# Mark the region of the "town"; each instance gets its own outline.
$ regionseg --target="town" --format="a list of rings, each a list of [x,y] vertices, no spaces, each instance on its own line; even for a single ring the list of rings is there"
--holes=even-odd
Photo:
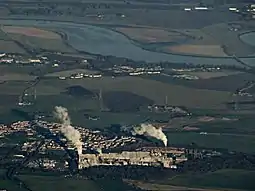
[[[96,166],[104,165],[121,166],[130,165],[153,166],[161,166],[168,168],[177,169],[179,164],[187,161],[190,156],[202,158],[206,157],[219,156],[222,154],[213,150],[207,150],[203,149],[192,154],[192,149],[185,148],[163,147],[142,147],[144,141],[139,138],[127,136],[119,136],[111,137],[103,135],[98,131],[94,131],[81,127],[74,127],[79,131],[82,136],[82,154],[78,155],[77,169],[81,169]],[[35,130],[29,121],[20,121],[7,125],[0,125],[0,134],[1,138],[8,137],[8,135],[22,133],[26,137],[22,145],[14,145],[20,147],[12,151],[6,157],[1,159],[2,163],[7,164],[24,160],[24,158],[29,157],[28,153],[32,152],[38,144],[36,139],[41,136]],[[26,164],[28,168],[40,168],[62,170],[68,170],[69,166],[68,159],[61,158],[57,159],[56,158],[61,152],[64,153],[65,149],[54,140],[46,139],[45,142],[38,151],[38,156]],[[44,121],[37,121],[36,123],[51,131],[50,132],[54,135],[60,136],[59,128],[62,124],[55,123],[51,123]],[[75,148],[63,136],[60,140],[66,145],[67,149],[73,152]],[[2,150],[9,148],[13,145],[6,143],[1,145]]]

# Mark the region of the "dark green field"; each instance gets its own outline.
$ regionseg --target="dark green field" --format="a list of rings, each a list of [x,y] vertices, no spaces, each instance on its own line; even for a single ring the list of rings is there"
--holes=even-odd
[[[178,176],[174,178],[169,181],[169,184],[178,186],[182,186],[206,188],[230,189],[250,190],[254,190],[255,189],[255,185],[254,181],[255,171],[236,170],[232,170],[231,169],[227,170],[220,170],[215,172],[211,172],[204,174],[191,174]]]

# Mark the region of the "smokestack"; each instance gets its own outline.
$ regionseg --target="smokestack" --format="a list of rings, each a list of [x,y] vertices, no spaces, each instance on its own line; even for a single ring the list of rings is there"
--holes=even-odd
[[[142,135],[155,138],[162,141],[163,142],[165,146],[167,146],[167,142],[168,142],[166,135],[163,133],[162,128],[157,128],[150,124],[147,124],[143,123],[139,126],[135,126],[131,131],[132,134],[135,135]]]
[[[61,106],[57,106],[56,105],[55,110],[53,113],[56,119],[62,124],[60,128],[60,130],[67,139],[69,141],[76,147],[79,155],[82,154],[82,143],[80,140],[81,136],[78,130],[71,126],[71,120],[69,116],[68,111],[67,109]]]

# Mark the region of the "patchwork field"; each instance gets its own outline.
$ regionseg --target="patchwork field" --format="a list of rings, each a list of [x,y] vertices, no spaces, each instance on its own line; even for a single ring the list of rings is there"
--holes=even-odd
[[[61,39],[60,35],[57,34],[53,32],[40,29],[31,27],[27,27],[13,26],[2,26],[1,29],[6,33],[18,34],[22,35],[35,37],[49,39]]]
[[[91,79],[87,78],[83,79],[74,79],[62,80],[44,79],[37,85],[38,89],[37,93],[44,95],[51,95],[58,94],[63,91],[70,86],[79,85],[87,89],[92,90],[97,90],[101,89],[104,91],[124,91],[131,92],[140,96],[143,96],[148,98],[159,104],[163,104],[165,100],[165,96],[167,95],[169,100],[169,104],[187,106],[185,107],[206,108],[225,108],[225,103],[229,98],[230,93],[221,91],[203,90],[190,88],[177,85],[168,84],[152,80],[144,79],[133,77],[121,77],[114,79],[110,77],[104,77],[99,79]],[[22,86],[13,84],[6,85],[2,84],[1,89],[8,94],[16,94],[18,89],[22,89]],[[187,92],[193,96],[188,99],[186,99]]]
[[[74,52],[74,50],[65,44],[64,43],[61,39],[47,39],[39,37],[22,35],[23,34],[9,34],[10,37],[14,40],[18,42],[29,49],[34,49],[39,50],[44,49],[42,50],[54,51],[70,53]]]
[[[250,29],[246,29],[248,24],[240,22],[236,22],[239,27],[240,24],[240,28],[237,32],[229,29],[233,26],[225,24],[217,24],[205,27],[200,30],[204,32],[204,33],[212,37],[215,41],[223,46],[226,53],[226,54],[231,55],[235,54],[237,56],[247,56],[255,53],[255,48],[250,46],[246,44],[240,40],[239,35],[245,32],[247,32],[247,30],[254,30],[255,28],[254,26],[249,26],[248,28]]]
[[[130,38],[136,41],[143,43],[158,43],[157,49],[168,53],[187,54],[194,55],[213,56],[217,57],[226,56],[224,50],[221,46],[212,36],[208,35],[202,31],[197,29],[193,29],[189,30],[190,29],[167,31],[163,29],[151,28],[115,28],[115,30],[124,34]],[[178,44],[176,45],[164,46],[164,45],[159,43],[176,43]]]
[[[209,25],[199,29],[187,28],[180,29],[170,27],[171,31],[167,31],[166,29],[138,27],[127,28],[121,27],[113,29],[124,34],[130,38],[138,42],[145,43],[158,43],[156,46],[156,50],[171,53],[196,55],[209,56],[222,57],[235,54],[238,56],[246,56],[251,55],[255,53],[254,47],[249,46],[240,40],[239,35],[240,35],[248,31],[255,30],[254,25],[242,22],[234,22],[236,23],[222,24],[224,23],[218,24]],[[165,45],[159,43],[177,43],[177,45]],[[238,31],[230,30],[234,27],[239,27]]]
[[[187,39],[188,38],[184,36],[177,32],[171,31],[173,32],[169,32],[162,29],[143,28],[116,28],[115,30],[122,33],[126,35],[130,38],[137,41],[146,43],[165,42],[176,42],[183,41]]]
[[[60,35],[54,32],[36,28],[30,27],[7,26],[1,26],[0,29],[0,50],[1,52],[12,53],[19,53],[26,54],[28,49],[29,50],[41,50],[54,51],[68,53],[74,53],[75,51],[70,47],[63,42]]]
[[[164,103],[166,94],[169,100],[169,104],[178,105],[182,105],[188,107],[201,107],[205,108],[209,107],[220,108],[224,107],[223,104],[229,97],[229,92],[212,91],[202,90],[189,88],[176,85],[172,85],[159,82],[152,80],[147,80],[139,78],[131,77],[122,77],[115,79],[110,78],[112,77],[103,77],[105,78],[97,79],[71,80],[67,80],[62,84],[76,85],[80,85],[88,89],[98,89],[102,88],[104,92],[105,91],[126,91],[131,92],[138,95],[146,97],[152,100],[156,103],[160,104]],[[188,99],[185,98],[188,92],[193,95],[193,96]]]

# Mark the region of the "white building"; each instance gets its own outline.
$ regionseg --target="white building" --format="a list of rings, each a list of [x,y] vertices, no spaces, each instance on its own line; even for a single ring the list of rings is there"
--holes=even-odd
[[[41,63],[41,60],[39,59],[29,59],[29,62],[32,63]]]

